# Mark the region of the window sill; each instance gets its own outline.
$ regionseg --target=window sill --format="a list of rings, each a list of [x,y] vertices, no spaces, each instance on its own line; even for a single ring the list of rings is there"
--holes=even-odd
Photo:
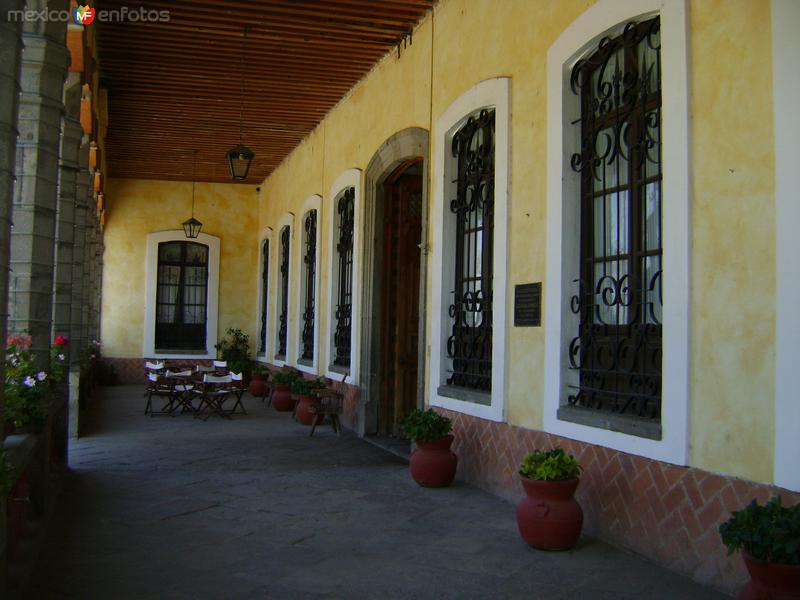
[[[491,406],[491,393],[480,392],[467,388],[448,385],[442,385],[437,388],[438,395],[444,397],[473,403],[486,406]]]
[[[558,420],[569,422],[653,440],[662,440],[662,428],[660,422],[595,410],[566,405],[559,407],[557,414]]]

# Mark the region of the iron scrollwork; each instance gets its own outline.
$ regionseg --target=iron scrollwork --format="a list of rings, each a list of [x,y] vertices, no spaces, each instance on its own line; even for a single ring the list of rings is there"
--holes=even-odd
[[[581,276],[575,280],[577,289],[570,299],[570,310],[577,318],[578,330],[568,347],[569,367],[579,372],[577,385],[567,399],[570,405],[650,419],[661,419],[661,365],[662,351],[661,134],[660,43],[659,18],[640,23],[628,23],[619,37],[602,39],[594,55],[575,64],[571,76],[572,91],[581,98],[581,149],[571,157],[571,169],[581,174]]]
[[[349,367],[351,359],[352,293],[352,276],[354,232],[354,209],[355,189],[351,186],[342,195],[338,202],[337,209],[339,221],[339,236],[336,248],[338,255],[338,301],[335,312],[336,326],[334,337],[334,343],[335,351],[334,364],[338,366]]]
[[[314,356],[315,305],[316,244],[317,220],[317,210],[310,210],[307,215],[304,222],[305,242],[305,251],[303,259],[305,267],[305,303],[303,315],[303,329],[301,335],[301,358],[307,360],[313,360]]]
[[[450,209],[456,220],[456,239],[455,281],[452,304],[448,307],[453,329],[447,341],[447,354],[452,360],[452,372],[447,384],[485,392],[491,391],[492,349],[493,258],[494,200],[495,110],[483,109],[476,115],[472,115],[452,139],[452,153],[457,162],[456,197],[450,201]]]
[[[281,308],[279,317],[278,336],[278,343],[277,356],[282,357],[286,357],[287,347],[288,305],[289,262],[290,242],[290,227],[286,226],[281,230],[280,245],[280,258],[281,262],[280,267],[281,289]]]
[[[261,305],[261,333],[259,337],[259,352],[262,353],[266,352],[267,330],[268,285],[269,269],[269,240],[265,240],[262,247],[262,270],[261,293],[262,300]]]

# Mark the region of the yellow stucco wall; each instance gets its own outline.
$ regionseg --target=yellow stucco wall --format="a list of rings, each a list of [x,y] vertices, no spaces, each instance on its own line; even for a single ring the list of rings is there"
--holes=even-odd
[[[105,245],[103,281],[102,328],[103,353],[110,357],[141,357],[143,341],[146,238],[149,233],[180,228],[180,224],[191,215],[191,182],[110,179],[105,186],[110,199],[104,238]],[[255,310],[257,273],[256,220],[254,216],[257,203],[255,185],[197,183],[195,193],[195,215],[203,224],[202,232],[221,238],[218,333],[221,339],[228,327],[240,327],[253,338],[256,327]]]
[[[690,465],[760,481],[771,482],[774,438],[774,310],[775,288],[773,149],[769,3],[756,0],[690,1],[689,24],[691,231]],[[547,100],[546,73],[547,50],[565,28],[593,2],[586,0],[443,0],[414,33],[412,45],[388,55],[339,104],[262,185],[258,198],[257,221],[230,215],[248,215],[257,194],[248,186],[199,185],[197,213],[207,232],[222,236],[222,287],[238,291],[221,295],[220,333],[228,326],[241,326],[254,334],[258,232],[275,226],[283,213],[294,212],[293,265],[290,332],[297,332],[298,257],[301,204],[312,194],[322,195],[319,330],[324,333],[328,319],[328,273],[330,186],[343,171],[352,168],[364,169],[386,138],[408,127],[428,128],[457,97],[484,79],[501,76],[511,77],[511,107],[508,310],[511,314],[514,284],[546,280]],[[141,286],[144,275],[144,236],[168,223],[178,224],[188,216],[190,184],[123,180],[108,182],[114,209],[107,221],[102,340],[111,356],[137,356],[141,351]],[[508,328],[507,340],[507,422],[538,430],[543,426],[544,328]],[[327,344],[319,344],[321,371],[328,362]],[[270,303],[275,306],[277,286],[271,285]]]
[[[775,372],[775,250],[774,151],[770,3],[752,0],[718,1],[692,2],[691,18],[693,67],[690,72],[692,127],[692,237],[691,406],[690,417],[692,462],[707,469],[771,482],[773,468]]]
[[[756,0],[690,2],[689,12],[691,144],[691,304],[690,465],[766,482],[771,481],[774,438],[774,212],[770,24],[770,4]],[[577,0],[547,1],[444,0],[436,8],[433,26],[430,17],[415,31],[413,45],[398,54],[390,53],[264,183],[259,213],[260,228],[274,224],[282,212],[293,211],[313,192],[323,195],[322,248],[327,253],[331,234],[326,216],[330,208],[329,185],[346,168],[365,168],[383,141],[396,132],[414,125],[428,130],[442,112],[465,91],[486,78],[511,76],[511,141],[508,311],[512,309],[514,284],[545,280],[547,120],[546,51],[562,31],[593,2]],[[507,339],[507,421],[539,430],[543,423],[544,328],[509,328]],[[321,320],[327,323],[327,281],[320,288]],[[435,34],[433,60],[430,53],[432,27]],[[326,278],[327,254],[320,263]],[[327,347],[320,348],[325,364]],[[431,99],[431,62],[434,75]]]

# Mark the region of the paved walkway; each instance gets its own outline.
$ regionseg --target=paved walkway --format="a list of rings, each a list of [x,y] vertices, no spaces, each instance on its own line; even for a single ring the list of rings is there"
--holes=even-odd
[[[309,438],[308,429],[247,396],[248,414],[228,423],[215,418],[203,423],[188,416],[150,418],[141,415],[144,403],[139,386],[107,388],[91,410],[90,434],[70,447],[72,472],[66,478],[60,502],[32,580],[30,599],[97,599],[428,599],[625,600],[629,599],[712,600],[725,597],[596,540],[584,539],[573,552],[547,553],[529,549],[517,535],[513,505],[463,483],[439,490],[419,488],[409,477],[406,465],[399,459],[348,434],[338,439],[326,425]]]

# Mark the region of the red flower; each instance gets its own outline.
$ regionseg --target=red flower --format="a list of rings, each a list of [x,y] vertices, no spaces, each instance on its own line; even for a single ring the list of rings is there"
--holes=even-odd
[[[59,347],[68,345],[69,342],[67,338],[61,335],[60,335],[56,337],[54,341],[54,345],[59,346]]]

